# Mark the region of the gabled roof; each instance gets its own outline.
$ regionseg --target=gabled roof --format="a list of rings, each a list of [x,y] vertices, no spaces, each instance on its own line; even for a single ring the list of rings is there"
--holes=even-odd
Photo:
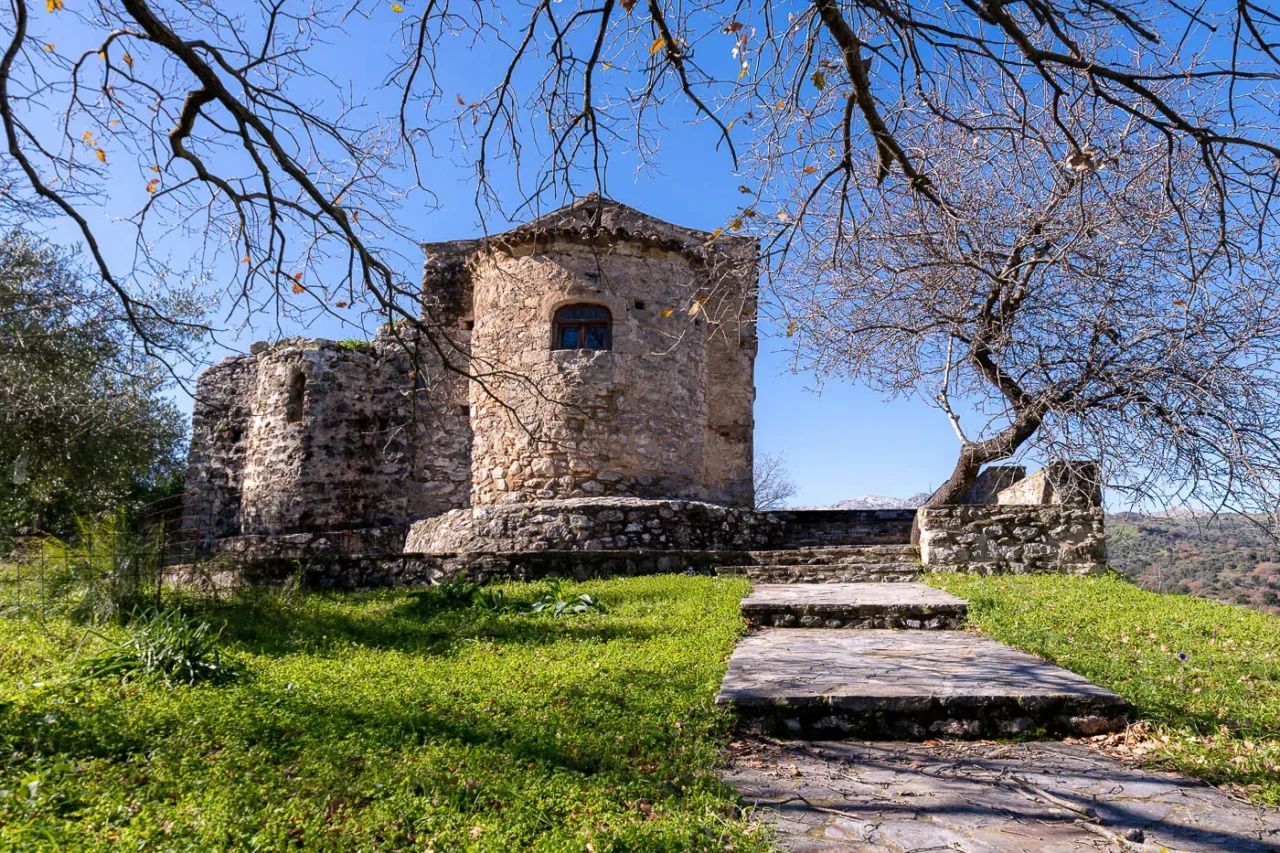
[[[703,255],[713,240],[722,244],[754,243],[754,239],[735,235],[715,235],[710,232],[687,228],[664,221],[631,207],[593,192],[579,200],[507,231],[474,241],[450,241],[446,243],[430,244],[424,248],[440,250],[450,253],[479,250],[484,245],[507,246],[554,235],[568,235],[581,239],[595,239],[626,240],[665,249]]]
[[[605,235],[668,245],[666,247],[693,250],[703,246],[713,238],[712,233],[683,227],[659,219],[629,206],[592,192],[581,199],[498,236],[502,238],[517,238],[551,233],[596,236]]]

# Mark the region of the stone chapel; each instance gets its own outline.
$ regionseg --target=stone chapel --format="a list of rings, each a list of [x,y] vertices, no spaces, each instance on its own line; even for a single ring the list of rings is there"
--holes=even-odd
[[[360,551],[389,549],[412,523],[454,510],[532,502],[599,498],[678,499],[751,508],[757,247],[754,239],[682,228],[594,195],[491,238],[426,244],[421,319],[433,335],[418,334],[406,324],[384,326],[369,342],[292,339],[254,344],[249,355],[227,358],[201,375],[195,403],[186,522],[206,548],[301,535],[338,534]]]

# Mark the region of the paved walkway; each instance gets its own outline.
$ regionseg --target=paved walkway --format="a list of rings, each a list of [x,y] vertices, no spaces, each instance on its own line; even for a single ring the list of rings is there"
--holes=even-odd
[[[726,780],[775,825],[782,849],[803,853],[823,851],[965,851],[969,853],[1013,853],[1017,851],[1220,851],[1256,853],[1280,851],[1280,810],[1249,805],[1207,785],[1166,774],[1133,769],[1081,746],[1056,743],[926,742],[853,743],[746,739],[734,743]]]
[[[743,604],[743,613],[757,624],[807,626],[766,628],[743,639],[733,653],[717,702],[735,707],[744,739],[735,742],[725,780],[776,825],[783,848],[800,853],[820,851],[965,851],[969,853],[1082,850],[1280,852],[1280,811],[1252,806],[1211,787],[1174,776],[1130,768],[1078,744],[940,741],[868,743],[866,739],[1090,734],[1124,727],[1124,699],[1055,665],[970,633],[944,630],[963,618],[965,602],[919,584],[840,583],[844,577],[830,573],[809,579],[828,583],[759,587]],[[907,625],[935,630],[883,630]],[[770,736],[810,739],[779,741]]]

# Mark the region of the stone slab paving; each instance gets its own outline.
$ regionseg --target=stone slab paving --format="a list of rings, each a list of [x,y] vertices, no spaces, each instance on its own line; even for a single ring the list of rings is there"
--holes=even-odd
[[[971,853],[1114,851],[1221,851],[1255,853],[1280,851],[1280,810],[1250,805],[1217,789],[1173,775],[1134,769],[1080,745],[1041,743],[886,742],[877,744],[746,739],[733,743],[725,779],[776,828],[781,848],[798,853],[846,851],[965,851]]]
[[[846,628],[953,629],[959,627],[967,614],[967,602],[944,591],[919,583],[831,583],[827,584],[758,584],[741,605],[743,615],[757,624],[778,627]]]
[[[1090,735],[1123,728],[1126,704],[1121,697],[1055,665],[974,634],[952,631],[825,630],[776,628],[760,631],[741,640],[733,653],[716,703],[734,706],[743,731],[832,738],[917,738],[939,735],[968,738],[1020,735]]]

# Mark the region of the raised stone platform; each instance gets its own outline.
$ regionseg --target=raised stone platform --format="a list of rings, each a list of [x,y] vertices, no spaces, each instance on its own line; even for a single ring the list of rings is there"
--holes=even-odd
[[[759,625],[779,627],[910,629],[956,629],[964,621],[967,611],[967,602],[946,592],[919,583],[833,583],[822,584],[757,585],[741,605],[743,615]]]
[[[745,730],[782,735],[835,738],[918,738],[937,736],[968,738],[1042,735],[1092,735],[1124,727],[1126,704],[1121,697],[1050,663],[973,634],[949,631],[917,631],[817,630],[774,628],[743,638],[733,653],[716,703],[734,707]]]
[[[433,554],[564,551],[750,550],[782,540],[783,523],[769,513],[690,500],[652,500],[633,498],[590,498],[566,500],[551,500],[455,510],[412,524],[403,549],[408,553]]]

